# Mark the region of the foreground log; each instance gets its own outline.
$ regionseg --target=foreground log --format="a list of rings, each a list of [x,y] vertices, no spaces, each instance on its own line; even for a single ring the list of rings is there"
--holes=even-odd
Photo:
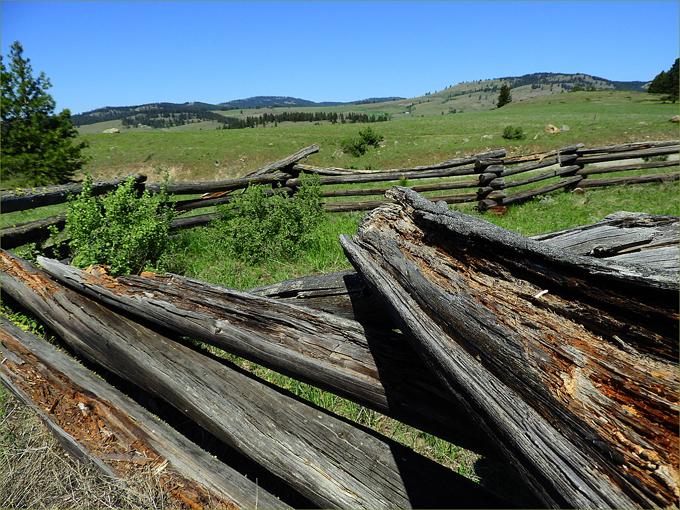
[[[178,276],[164,276],[147,273],[143,276],[131,276],[115,279],[93,272],[87,273],[53,260],[40,258],[40,265],[55,278],[103,303],[197,340],[205,342],[279,372],[327,390],[398,420],[476,452],[494,455],[487,442],[462,414],[455,400],[420,363],[414,363],[415,353],[399,333],[383,327],[374,328],[319,311],[274,300],[250,293]]]
[[[3,383],[38,413],[70,453],[93,463],[110,476],[126,479],[130,473],[135,473],[143,469],[158,469],[162,471],[169,498],[211,508],[286,508],[285,504],[228,466],[211,456],[125,395],[67,355],[36,336],[21,329],[2,318]]]
[[[470,216],[440,209],[413,192],[397,187],[388,195],[404,204],[383,206],[366,217],[353,240],[344,235],[340,240],[351,262],[383,302],[429,366],[452,392],[462,397],[471,414],[547,506],[586,508],[642,508],[678,505],[678,284],[657,277],[647,268],[607,265],[592,257],[583,257],[531,240]]]
[[[83,188],[83,184],[66,184],[64,185],[23,189],[19,188],[12,190],[2,190],[0,194],[0,207],[3,213],[19,211],[67,202],[69,195],[76,195],[80,194]],[[141,187],[146,179],[146,175],[138,175],[136,174],[104,181],[94,181],[91,187],[93,196],[101,195],[115,189],[121,184],[131,177],[135,179],[137,185]]]
[[[374,432],[369,432],[316,407],[237,369],[227,362],[219,362],[125,318],[64,287],[33,266],[3,252],[2,270],[3,290],[34,313],[65,340],[74,350],[124,378],[158,395],[222,440],[281,478],[319,507],[360,508],[451,508],[458,505],[467,508],[505,508],[508,503],[467,479]]]

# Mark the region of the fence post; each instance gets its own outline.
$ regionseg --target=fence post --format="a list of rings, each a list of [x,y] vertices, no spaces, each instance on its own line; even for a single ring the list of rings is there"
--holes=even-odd
[[[501,205],[503,200],[507,195],[505,188],[505,179],[499,176],[505,171],[504,159],[479,159],[475,161],[475,171],[479,173],[479,181],[480,187],[477,192],[477,197],[478,205],[476,206],[477,210],[483,212],[494,206]]]

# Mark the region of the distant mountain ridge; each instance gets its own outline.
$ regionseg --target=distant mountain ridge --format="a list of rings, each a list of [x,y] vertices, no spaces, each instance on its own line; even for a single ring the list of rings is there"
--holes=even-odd
[[[192,122],[209,121],[224,122],[226,114],[216,113],[234,110],[285,107],[322,107],[329,108],[337,106],[385,103],[406,100],[402,97],[375,97],[357,101],[345,102],[318,102],[286,96],[257,96],[214,104],[200,102],[172,103],[153,103],[135,106],[105,107],[71,116],[76,127],[108,121],[123,120],[124,124],[130,126],[143,119],[143,123],[151,127],[165,127]],[[488,95],[475,109],[491,109],[494,103],[489,95],[496,93],[501,84],[508,84],[513,90],[513,98],[517,96],[528,97],[548,93],[558,93],[571,90],[578,86],[585,90],[594,88],[599,89],[645,91],[651,82],[633,81],[614,81],[584,74],[535,73],[516,77],[509,77],[460,83],[433,94],[427,93],[420,98],[446,95],[446,102],[460,95],[484,92]]]

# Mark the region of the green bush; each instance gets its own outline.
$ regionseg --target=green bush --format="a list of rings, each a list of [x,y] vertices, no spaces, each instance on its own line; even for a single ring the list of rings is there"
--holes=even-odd
[[[352,137],[344,139],[341,143],[341,149],[345,152],[350,154],[355,157],[359,157],[366,153],[370,146],[377,147],[382,140],[384,140],[384,136],[376,134],[369,125],[363,131],[359,131],[359,137]]]
[[[320,202],[321,194],[321,179],[315,173],[311,178],[302,173],[302,184],[293,198],[288,198],[286,194],[277,190],[270,197],[262,185],[251,184],[243,195],[239,196],[228,204],[218,207],[224,218],[213,222],[217,235],[229,253],[238,260],[249,263],[257,263],[266,259],[287,258],[294,257],[315,239],[315,231],[325,217],[325,213]]]
[[[504,139],[513,140],[520,140],[526,138],[521,127],[509,126],[505,126],[502,136]]]
[[[168,239],[169,226],[173,218],[172,208],[167,204],[169,199],[164,188],[161,193],[151,195],[146,189],[140,196],[135,188],[135,179],[131,177],[113,191],[104,196],[92,196],[92,179],[88,176],[81,194],[69,200],[65,231],[70,238],[69,245],[73,257],[72,264],[82,268],[92,264],[111,265],[110,272],[113,276],[139,273],[146,268],[152,268],[164,252]]]

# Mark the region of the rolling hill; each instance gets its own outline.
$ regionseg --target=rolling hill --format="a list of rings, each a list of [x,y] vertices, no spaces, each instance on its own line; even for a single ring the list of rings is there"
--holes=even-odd
[[[274,114],[291,110],[309,112],[357,113],[389,116],[393,118],[450,114],[494,109],[501,85],[507,84],[511,89],[513,101],[578,90],[618,90],[645,91],[650,83],[640,81],[620,82],[583,74],[535,73],[516,77],[508,77],[462,83],[418,97],[408,99],[401,97],[379,97],[350,102],[317,102],[286,96],[259,96],[213,104],[200,102],[172,103],[155,103],[136,106],[106,107],[72,116],[74,124],[82,132],[95,133],[110,127],[118,127],[134,129],[191,129],[224,127],[236,118],[243,118],[267,113]]]

